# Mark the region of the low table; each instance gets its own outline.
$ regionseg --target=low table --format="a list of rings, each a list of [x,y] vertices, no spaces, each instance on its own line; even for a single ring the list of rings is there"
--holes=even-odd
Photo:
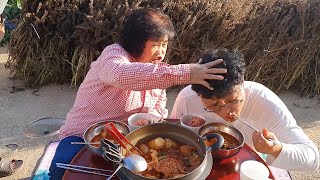
[[[245,144],[238,154],[233,157],[219,161],[215,161],[210,174],[207,178],[207,180],[217,179],[218,180],[236,180],[240,179],[239,172],[240,167],[241,163],[247,160],[256,160],[265,164],[268,168],[270,172],[269,178],[277,180],[278,179],[284,180],[291,179],[290,174],[285,170],[268,166],[265,163],[259,155],[247,145]],[[102,157],[95,154],[85,147],[75,156],[76,157],[72,160],[71,164],[75,165],[86,166],[103,169],[113,170],[112,163],[105,161]],[[63,180],[76,180],[74,179],[80,180],[84,179],[97,180],[105,180],[105,177],[97,175],[90,174],[67,170],[64,175]],[[126,179],[131,180],[130,177]],[[112,179],[118,179],[117,177]]]

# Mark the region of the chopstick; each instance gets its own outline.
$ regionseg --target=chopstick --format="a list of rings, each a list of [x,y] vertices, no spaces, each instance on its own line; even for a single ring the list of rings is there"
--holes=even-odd
[[[86,144],[91,145],[98,145],[101,143],[93,143],[79,142],[71,142],[71,144],[85,145],[88,145]]]
[[[119,143],[121,147],[122,147],[128,152],[131,154],[132,154],[132,153],[128,147],[127,146],[118,135],[113,129],[110,125],[110,123],[107,123],[105,127],[106,131],[112,135],[114,137],[115,141]],[[119,133],[121,134],[120,131]]]
[[[92,171],[86,171],[89,170],[93,170],[107,172],[111,173],[114,171],[110,170],[109,170],[94,168],[82,166],[73,165],[69,164],[60,163],[56,163],[57,167],[69,170],[72,170],[86,173],[98,175],[102,176],[109,177],[110,175],[100,173]],[[88,170],[85,170],[86,169]]]
[[[231,115],[236,118],[238,120],[244,124],[248,127],[255,131],[256,132],[260,132],[260,131],[252,126],[246,122],[239,118],[239,116],[238,116],[234,113]],[[266,138],[267,140],[273,143],[273,146],[278,145],[276,144],[280,144],[279,143],[272,139],[268,138]]]
[[[233,116],[238,120],[253,130],[253,131],[260,132],[260,131],[252,126],[246,122],[242,120],[235,114],[231,115]]]
[[[127,149],[127,146],[123,143],[126,143],[133,147],[136,150],[140,153],[142,154],[141,150],[139,149],[135,146],[124,136],[117,130],[115,125],[113,124],[115,123],[109,122],[111,123],[107,123],[106,126],[107,131],[111,133],[111,135],[113,135],[117,137],[117,139],[121,141],[122,142],[119,142],[122,147],[122,144],[124,148]],[[130,153],[131,153],[130,149],[129,152]]]

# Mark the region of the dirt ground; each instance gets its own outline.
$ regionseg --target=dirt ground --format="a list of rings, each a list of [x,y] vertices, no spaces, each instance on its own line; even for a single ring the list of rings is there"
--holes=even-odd
[[[40,158],[44,151],[45,146],[52,140],[57,140],[57,136],[46,138],[28,138],[23,135],[23,128],[30,122],[45,117],[60,117],[64,118],[71,107],[74,101],[77,89],[73,89],[66,85],[49,85],[42,88],[37,92],[29,89],[25,89],[20,82],[10,80],[9,70],[5,70],[4,65],[7,59],[7,48],[0,48],[0,125],[0,144],[17,143],[20,148],[18,153],[13,156],[13,158],[20,159],[24,161],[23,167],[19,171],[12,175],[2,179],[31,179],[34,170]],[[319,134],[320,130],[320,96],[310,97],[300,97],[296,94],[288,91],[279,95],[296,118],[297,122],[317,145],[319,148],[320,142],[320,138]],[[293,179],[302,180],[310,179],[311,180],[320,179],[320,170],[313,174],[307,173],[291,173]],[[178,91],[174,90],[168,91],[168,109],[171,110],[173,104]]]

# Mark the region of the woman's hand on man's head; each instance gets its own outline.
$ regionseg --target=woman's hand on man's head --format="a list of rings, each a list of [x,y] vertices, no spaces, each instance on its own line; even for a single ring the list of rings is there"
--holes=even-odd
[[[213,90],[213,89],[206,80],[206,79],[215,80],[222,80],[225,78],[221,75],[219,75],[227,72],[227,69],[223,68],[214,68],[214,66],[223,62],[222,58],[205,64],[190,64],[190,78],[191,84],[200,84],[208,88],[209,89]]]

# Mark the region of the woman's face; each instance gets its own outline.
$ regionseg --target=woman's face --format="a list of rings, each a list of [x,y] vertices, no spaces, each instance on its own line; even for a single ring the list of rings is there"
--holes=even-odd
[[[243,84],[234,87],[233,91],[228,95],[224,97],[220,98],[216,98],[206,99],[201,97],[201,100],[203,104],[205,110],[209,112],[214,112],[225,120],[231,122],[235,120],[231,115],[230,117],[230,113],[234,113],[238,115],[239,116],[244,104],[245,98],[245,92],[243,86]]]
[[[166,37],[159,39],[161,40],[147,40],[145,46],[145,47],[141,56],[138,60],[138,62],[147,63],[157,63],[161,62],[164,58],[167,50],[168,42],[168,36],[164,36]]]

